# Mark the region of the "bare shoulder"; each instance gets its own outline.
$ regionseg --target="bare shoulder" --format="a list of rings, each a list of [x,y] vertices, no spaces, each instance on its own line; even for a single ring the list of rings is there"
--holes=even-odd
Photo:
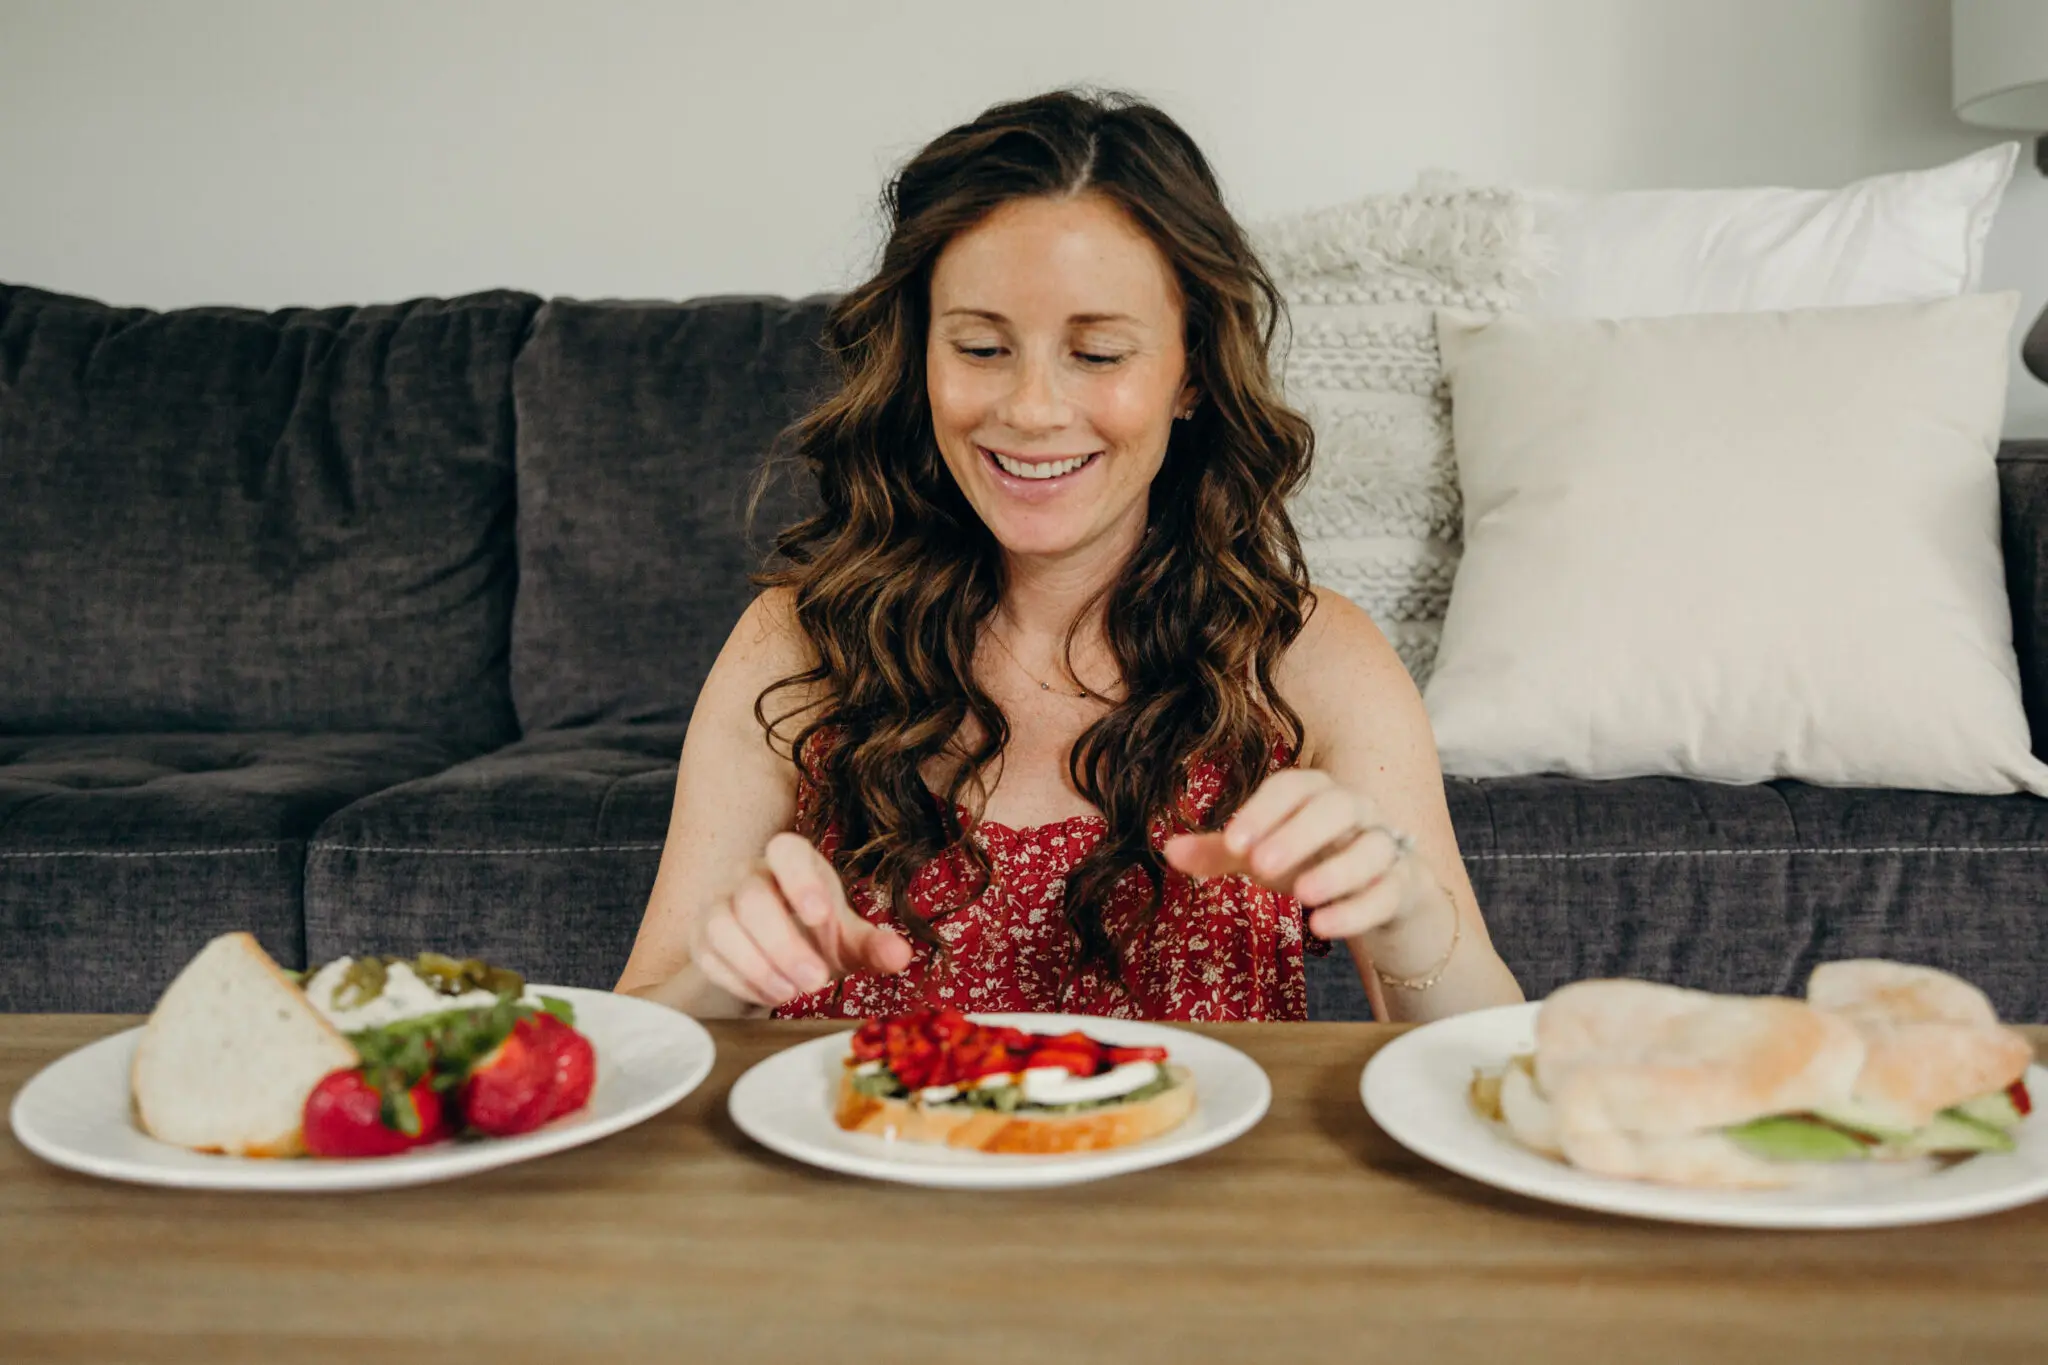
[[[1396,651],[1369,614],[1342,594],[1320,587],[1314,589],[1314,605],[1308,620],[1284,657],[1276,681],[1295,706],[1313,705],[1316,696],[1333,692],[1352,697],[1361,686],[1379,686],[1396,682],[1412,691],[1412,682]]]
[[[796,617],[794,590],[772,587],[754,598],[736,623],[706,679],[697,712],[723,716],[734,728],[759,733],[753,714],[756,700],[764,700],[764,712],[770,721],[794,716],[810,707],[816,692],[802,683],[779,689],[776,684],[799,677],[814,666],[816,656]]]
[[[1366,727],[1380,734],[1428,725],[1419,694],[1402,660],[1369,613],[1338,592],[1317,587],[1311,617],[1282,660],[1276,681],[1281,693],[1300,715],[1306,728],[1309,752],[1304,757],[1312,765],[1334,748],[1355,747]]]
[[[772,587],[758,594],[747,607],[731,633],[726,650],[745,663],[789,672],[807,667],[813,656],[797,617],[795,589],[786,587]]]

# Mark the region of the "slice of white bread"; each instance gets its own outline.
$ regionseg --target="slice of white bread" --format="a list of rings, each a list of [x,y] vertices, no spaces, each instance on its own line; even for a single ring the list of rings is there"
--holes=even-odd
[[[883,1099],[863,1094],[854,1086],[850,1070],[841,1077],[834,1119],[842,1129],[898,1139],[1004,1154],[1059,1154],[1122,1147],[1163,1134],[1182,1123],[1194,1109],[1195,1089],[1191,1074],[1182,1066],[1167,1067],[1176,1084],[1144,1100],[1067,1113],[1004,1112],[961,1105],[918,1105],[906,1099]]]
[[[289,1157],[303,1154],[302,1116],[306,1098],[328,1073],[359,1064],[354,1046],[313,1009],[301,990],[283,974],[251,935],[237,932],[214,939],[184,967],[159,1000],[144,1029],[134,1057],[131,1080],[137,1118],[144,1131],[164,1142],[200,1151],[255,1157]]]
[[[1874,958],[1823,963],[1809,977],[1807,999],[1814,1007],[1848,1021],[1864,1039],[1868,1056],[1850,1097],[1857,1107],[1904,1129],[1919,1129],[1947,1107],[2003,1089],[2023,1076],[2033,1057],[2033,1047],[2023,1035],[2001,1025],[1987,996],[1973,984],[1936,969]]]

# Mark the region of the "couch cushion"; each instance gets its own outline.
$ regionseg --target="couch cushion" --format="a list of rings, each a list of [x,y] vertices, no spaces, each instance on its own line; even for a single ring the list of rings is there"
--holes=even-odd
[[[1999,467],[2006,581],[2014,624],[2014,644],[2020,672],[2023,700],[2030,720],[2034,754],[2048,760],[2048,441],[2008,442],[2000,450]]]
[[[602,726],[541,734],[429,777],[382,791],[338,812],[319,831],[308,852],[305,897],[308,950],[314,961],[364,951],[410,953],[427,949],[484,957],[548,983],[610,988],[622,970],[651,891],[667,827],[683,726]]]
[[[1546,777],[1451,781],[1446,788],[1463,855],[1497,947],[1532,1000],[1582,977],[1631,976],[1725,992],[1799,994],[1817,962],[1883,955],[1951,970],[1983,987],[2008,1020],[2048,1023],[2048,918],[2039,914],[2040,888],[2048,882],[2048,801],[2030,796],[1965,796],[1908,791],[1825,788],[1787,781],[1739,787],[1667,778],[1593,781]],[[1321,1017],[1364,1017],[1364,1001],[1346,954],[1312,965],[1311,1011]]]
[[[448,736],[479,750],[512,735],[506,655],[513,588],[511,362],[538,300],[507,292],[389,306],[271,312],[205,308],[159,313],[0,285],[0,583],[0,729],[39,733],[183,730],[399,730]]]
[[[318,736],[246,734],[0,737],[0,956],[0,1010],[146,1011],[172,976],[209,937],[247,928],[285,965],[304,965],[301,887],[305,840],[330,813],[369,792],[431,772],[452,760],[447,749],[419,737],[358,734]]]
[[[512,683],[520,721],[527,731],[619,720],[686,720],[702,679],[753,591],[747,579],[801,503],[789,485],[778,484],[759,512],[751,545],[745,527],[745,504],[777,433],[819,395],[828,373],[821,337],[829,301],[750,298],[667,304],[551,302],[542,309],[516,366],[519,590],[512,637]]]

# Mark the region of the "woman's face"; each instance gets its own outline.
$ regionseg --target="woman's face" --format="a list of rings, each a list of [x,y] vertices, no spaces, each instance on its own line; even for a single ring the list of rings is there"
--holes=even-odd
[[[1161,467],[1175,415],[1195,397],[1186,386],[1182,302],[1165,257],[1114,202],[1086,192],[1076,197],[1027,199],[1006,205],[944,247],[933,271],[927,357],[928,393],[937,444],[955,481],[1000,545],[1016,556],[1059,558],[1104,548],[1128,553],[1144,532],[1149,487]]]

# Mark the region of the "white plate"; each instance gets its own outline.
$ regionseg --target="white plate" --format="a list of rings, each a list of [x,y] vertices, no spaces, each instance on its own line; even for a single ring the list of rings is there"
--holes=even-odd
[[[532,989],[567,1000],[575,1009],[577,1028],[591,1039],[599,1064],[591,1101],[584,1109],[528,1134],[510,1138],[447,1142],[398,1156],[341,1160],[268,1160],[201,1154],[160,1142],[144,1133],[132,1119],[128,1070],[141,1029],[129,1030],[78,1049],[46,1067],[22,1087],[11,1109],[12,1130],[26,1148],[55,1165],[115,1180],[187,1188],[270,1191],[336,1191],[402,1187],[444,1180],[531,1159],[597,1140],[650,1118],[678,1102],[705,1079],[713,1063],[714,1045],[697,1022],[659,1004],[598,990],[542,986]]]
[[[1852,1189],[1754,1192],[1693,1190],[1602,1177],[1561,1165],[1519,1146],[1503,1127],[1484,1119],[1471,1108],[1467,1091],[1475,1068],[1498,1068],[1516,1053],[1533,1051],[1537,1003],[1492,1009],[1441,1020],[1406,1033],[1376,1053],[1361,1075],[1361,1095],[1372,1118],[1393,1138],[1422,1157],[1471,1179],[1542,1200],[1628,1216],[1696,1224],[1768,1228],[1829,1229],[1900,1226],[1953,1220],[2009,1209],[2048,1196],[2048,1120],[2037,1114],[2020,1126],[2016,1152],[1974,1158],[1943,1170],[1902,1172]],[[2048,1096],[2048,1070],[2034,1065],[2025,1079],[2034,1096]]]
[[[1037,1188],[1089,1181],[1182,1160],[1224,1145],[1256,1124],[1271,1103],[1270,1081],[1255,1061],[1221,1042],[1165,1025],[1085,1016],[1038,1014],[974,1014],[974,1021],[1054,1034],[1076,1029],[1115,1046],[1164,1046],[1171,1062],[1189,1068],[1197,1089],[1195,1109],[1181,1125],[1155,1138],[1111,1150],[1047,1156],[989,1154],[844,1131],[833,1120],[834,1100],[851,1033],[842,1031],[795,1045],[756,1064],[732,1087],[728,1110],[739,1129],[764,1146],[791,1158],[843,1173],[935,1187],[986,1189]]]

